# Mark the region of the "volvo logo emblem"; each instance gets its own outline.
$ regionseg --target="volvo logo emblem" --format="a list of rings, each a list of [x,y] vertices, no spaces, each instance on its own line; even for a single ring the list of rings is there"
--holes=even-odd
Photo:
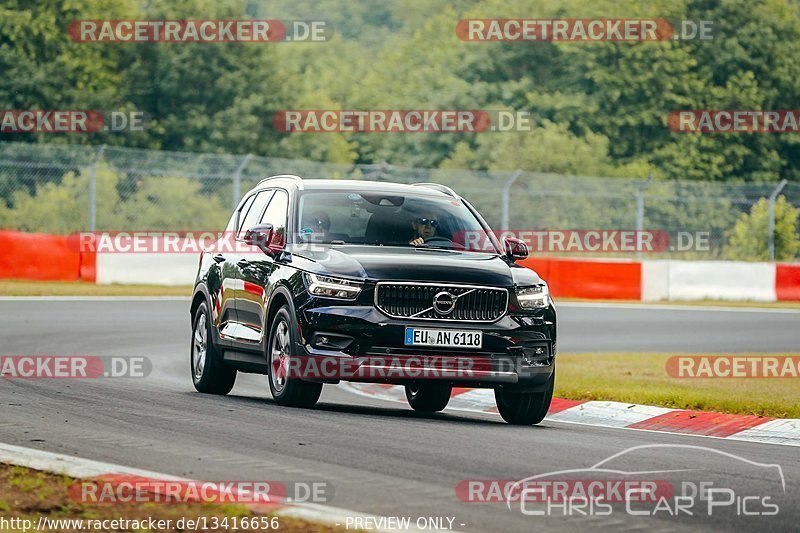
[[[441,291],[434,296],[433,301],[433,307],[436,312],[441,315],[448,315],[454,310],[456,303],[456,298],[452,293],[445,291]]]

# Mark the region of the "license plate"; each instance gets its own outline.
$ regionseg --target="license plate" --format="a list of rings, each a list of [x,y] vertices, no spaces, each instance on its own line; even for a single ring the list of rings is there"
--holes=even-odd
[[[412,346],[458,347],[477,348],[482,348],[482,331],[444,330],[421,328],[405,327],[405,346]]]

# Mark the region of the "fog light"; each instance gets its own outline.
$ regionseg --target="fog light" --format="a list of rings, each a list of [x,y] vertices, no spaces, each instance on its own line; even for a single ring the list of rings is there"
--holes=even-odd
[[[314,347],[322,349],[342,350],[348,347],[353,341],[353,337],[327,333],[316,333],[311,340]]]
[[[523,348],[522,364],[530,366],[540,366],[549,364],[550,354],[548,347],[543,345],[533,346]]]

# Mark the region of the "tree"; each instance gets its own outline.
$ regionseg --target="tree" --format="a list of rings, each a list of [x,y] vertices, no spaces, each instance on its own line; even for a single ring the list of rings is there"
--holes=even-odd
[[[100,132],[82,135],[0,134],[0,140],[58,143],[84,143],[309,159],[342,164],[387,162],[399,166],[434,168],[466,160],[471,170],[524,166],[529,170],[640,177],[652,173],[656,179],[751,181],[800,180],[800,142],[795,135],[675,133],[666,126],[670,111],[689,109],[793,109],[800,100],[800,18],[795,4],[784,0],[648,0],[537,0],[399,0],[390,4],[379,0],[299,2],[291,1],[260,3],[253,0],[44,0],[37,2],[8,0],[0,6],[0,67],[5,81],[0,90],[0,109],[91,109],[101,111],[143,111],[147,117],[145,132]],[[333,24],[333,37],[325,43],[75,43],[65,30],[70,21],[82,19],[191,19],[200,16],[209,19],[275,18],[283,20],[324,20]],[[537,128],[533,132],[475,133],[386,133],[286,134],[274,130],[271,113],[288,109],[464,109],[529,111]],[[456,25],[461,18],[664,18],[674,21],[713,21],[713,39],[652,42],[467,42],[456,36]]]
[[[111,111],[123,108],[124,104],[119,98],[123,75],[119,66],[122,48],[115,46],[97,46],[90,43],[72,42],[66,29],[70,21],[87,18],[135,19],[132,1],[90,0],[81,3],[73,0],[54,0],[34,2],[23,0],[5,0],[0,8],[0,70],[3,74],[3,82],[0,86],[0,109],[32,109],[55,110],[61,109]],[[34,140],[41,142],[99,143],[110,134],[56,136],[44,133],[16,134],[2,133],[0,140]]]

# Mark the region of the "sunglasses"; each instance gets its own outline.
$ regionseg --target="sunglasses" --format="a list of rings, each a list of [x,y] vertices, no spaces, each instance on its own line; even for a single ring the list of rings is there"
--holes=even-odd
[[[433,227],[437,227],[439,222],[435,219],[423,218],[416,218],[415,221],[417,224],[422,225]]]

